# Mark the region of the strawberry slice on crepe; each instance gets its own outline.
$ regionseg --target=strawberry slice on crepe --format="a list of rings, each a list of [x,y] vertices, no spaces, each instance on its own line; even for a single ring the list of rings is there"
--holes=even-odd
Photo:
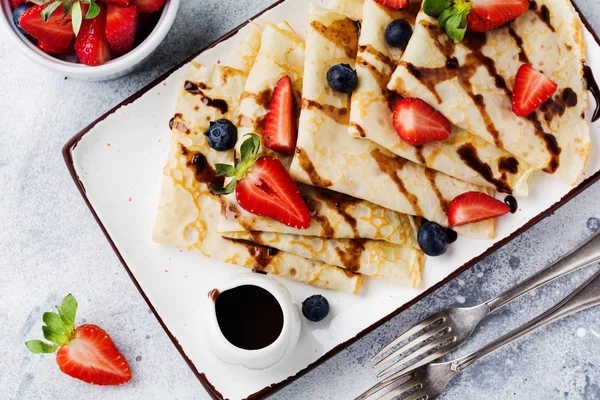
[[[248,137],[241,146],[241,158],[235,158],[234,165],[216,164],[215,168],[218,175],[233,178],[225,188],[221,188],[211,185],[211,191],[215,194],[229,194],[235,192],[238,203],[243,209],[256,215],[270,217],[288,226],[300,229],[306,229],[311,225],[310,212],[284,165],[277,159],[270,157],[261,157],[260,150],[261,146],[259,137],[255,134],[247,134]]]
[[[112,340],[104,330],[95,325],[87,324],[74,328],[76,311],[78,305],[76,300],[70,293],[62,302],[60,306],[56,306],[58,313],[47,312],[43,314],[43,320],[45,324],[42,328],[45,339],[53,344],[38,340],[27,341],[25,344],[30,351],[36,354],[53,353],[58,349],[56,360],[61,371],[70,376],[88,383],[99,385],[118,385],[128,382],[131,378],[131,371],[127,362],[117,349]]]
[[[447,139],[451,132],[451,126],[448,120],[438,111],[422,100],[417,98],[404,98],[397,103],[395,109],[393,119],[393,124],[400,138],[406,142],[414,146],[422,145],[428,142]]]
[[[482,192],[468,192],[454,198],[449,207],[448,216],[451,227],[455,227],[490,219],[510,213],[510,207],[504,203]]]
[[[521,116],[526,116],[534,112],[540,106],[548,100],[556,92],[558,85],[539,71],[524,63],[519,69],[516,75],[513,93],[513,110],[516,115]]]
[[[407,7],[409,3],[409,0],[373,0],[376,2],[380,4],[389,8],[396,9],[401,9]]]
[[[263,141],[265,146],[279,153],[286,155],[292,155],[295,149],[297,138],[297,133],[292,81],[288,75],[279,80],[274,90],[265,122],[263,133]]]

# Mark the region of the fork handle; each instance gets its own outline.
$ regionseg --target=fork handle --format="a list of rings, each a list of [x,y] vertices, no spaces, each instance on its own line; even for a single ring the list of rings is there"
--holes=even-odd
[[[519,285],[491,300],[487,302],[490,312],[492,312],[511,301],[532,290],[557,278],[570,273],[597,262],[600,261],[600,230],[599,230],[556,262],[539,273],[531,277]]]
[[[505,335],[481,349],[456,360],[451,365],[451,370],[457,372],[469,366],[480,359],[498,349],[528,334],[536,329],[568,316],[580,311],[596,305],[600,305],[600,270],[589,279],[566,298],[558,304],[533,320]]]

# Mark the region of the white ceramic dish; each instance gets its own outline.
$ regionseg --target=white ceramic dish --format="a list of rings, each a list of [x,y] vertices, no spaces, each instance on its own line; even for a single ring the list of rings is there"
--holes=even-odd
[[[82,80],[97,81],[114,79],[128,74],[141,62],[155,50],[165,37],[173,24],[179,5],[180,0],[167,0],[159,20],[150,35],[132,51],[122,56],[112,60],[100,66],[92,67],[81,64],[73,63],[58,59],[42,51],[27,39],[12,23],[12,12],[9,0],[0,0],[1,11],[0,23],[6,33],[20,50],[34,61],[62,75]]]
[[[600,178],[600,121],[592,125],[593,148],[584,175],[577,187],[573,188],[549,176],[539,173],[533,178],[529,198],[519,198],[519,212],[499,219],[496,239],[481,241],[460,237],[447,254],[439,258],[429,258],[425,266],[423,288],[419,290],[401,287],[379,280],[369,280],[357,296],[318,289],[292,281],[280,280],[299,303],[312,294],[324,294],[330,302],[331,313],[324,321],[314,324],[302,318],[302,331],[297,345],[290,356],[270,369],[255,371],[223,363],[209,350],[204,332],[208,317],[203,310],[208,291],[248,270],[206,258],[197,254],[155,244],[150,237],[155,218],[163,167],[166,159],[170,133],[168,122],[173,115],[185,65],[164,76],[96,121],[65,145],[64,155],[75,182],[131,277],[182,355],[214,398],[238,399],[262,397],[271,393],[403,310],[534,224]],[[300,34],[305,34],[307,21],[307,0],[283,0],[259,16],[256,20],[277,22],[287,19]],[[227,60],[237,38],[234,32],[199,54],[197,60],[205,64]],[[600,72],[600,40],[586,29],[585,38],[588,49],[588,65]]]

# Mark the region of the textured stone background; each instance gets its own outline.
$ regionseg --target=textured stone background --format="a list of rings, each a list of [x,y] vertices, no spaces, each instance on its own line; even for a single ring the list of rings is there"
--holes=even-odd
[[[107,83],[84,83],[60,77],[33,64],[13,46],[3,31],[0,35],[0,138],[0,339],[0,399],[205,399],[209,398],[153,316],[108,245],[68,175],[59,151],[67,139],[101,114],[167,70],[270,4],[272,0],[184,0],[173,29],[163,43],[135,74]],[[600,223],[600,184],[595,185],[544,221],[415,306],[276,394],[277,399],[342,399],[354,397],[376,381],[368,360],[371,354],[417,321],[436,311],[458,303],[475,304],[503,291],[541,268],[591,233]],[[443,399],[600,399],[600,308],[580,313],[541,330],[476,364],[455,379]],[[62,376],[52,358],[30,355],[23,345],[24,340],[41,337],[41,315],[71,291],[80,300],[80,317],[99,322],[111,333],[133,368],[134,378],[130,384],[116,388],[93,387]],[[497,312],[456,355],[479,347],[550,307],[591,274],[595,266],[547,286]],[[600,32],[600,9],[596,0],[576,0],[594,27]]]

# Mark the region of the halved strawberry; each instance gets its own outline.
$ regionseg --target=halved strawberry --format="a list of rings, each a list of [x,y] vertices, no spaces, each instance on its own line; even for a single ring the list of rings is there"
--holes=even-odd
[[[509,206],[502,202],[482,192],[468,192],[454,198],[449,207],[448,216],[451,227],[460,226],[502,216],[510,212]]]
[[[234,160],[234,165],[216,164],[215,168],[218,175],[233,178],[225,188],[219,188],[211,185],[211,191],[215,194],[230,194],[235,190],[237,201],[242,208],[256,215],[270,217],[288,226],[300,229],[307,229],[311,224],[310,213],[300,194],[296,185],[280,160],[270,157],[261,157],[260,150],[260,138],[255,134],[248,134],[249,138],[245,140],[241,147],[241,159]]]
[[[296,121],[294,105],[294,99],[291,79],[288,75],[279,80],[273,92],[267,115],[263,132],[263,141],[265,146],[279,153],[287,155],[292,155],[295,149],[297,137]]]
[[[397,103],[395,109],[393,119],[393,124],[401,139],[412,145],[422,145],[429,142],[437,140],[443,140],[447,138],[451,132],[451,126],[449,122],[443,115],[421,99],[415,98],[404,98]]]
[[[513,93],[513,110],[516,115],[521,116],[526,116],[535,111],[538,107],[544,103],[556,92],[558,85],[540,72],[534,69],[529,65],[523,64],[519,69],[516,75]]]
[[[52,44],[50,44],[40,41],[38,41],[37,46],[39,48],[45,52],[49,54],[56,55],[69,53],[73,51],[73,47],[71,46],[64,48],[57,47]]]
[[[107,5],[111,5],[110,4],[122,7],[126,7],[130,5],[130,0],[100,0],[103,2],[107,4]]]
[[[49,46],[55,49],[64,49],[69,48],[73,41],[74,36],[72,25],[72,20],[70,15],[63,18],[64,12],[61,7],[57,8],[45,23],[41,14],[46,5],[36,5],[24,12],[19,21],[20,26],[30,35]]]
[[[119,385],[129,381],[131,377],[131,371],[127,362],[120,353],[107,333],[98,326],[89,324],[82,325],[74,329],[74,322],[78,303],[72,295],[68,295],[62,302],[61,306],[56,306],[58,313],[45,312],[43,316],[43,320],[45,324],[42,328],[45,338],[53,344],[37,340],[29,341],[25,343],[29,350],[35,354],[44,353],[53,353],[58,349],[56,360],[62,372],[70,376],[92,384],[103,385]]]
[[[110,4],[107,7],[107,13],[105,30],[106,36],[113,54],[117,57],[128,52],[133,48],[138,26],[138,14],[135,6],[121,7]]]
[[[86,65],[93,66],[97,66],[103,64],[111,59],[110,46],[105,36],[106,14],[106,6],[102,4],[98,4],[101,10],[97,17],[90,19],[84,19],[82,23],[81,28],[75,42],[75,51],[81,62]]]
[[[471,0],[471,10],[467,17],[467,26],[469,30],[477,32],[486,32],[490,30],[495,29],[517,18],[527,11],[529,7],[529,0]]]
[[[373,0],[376,2],[390,8],[395,9],[399,9],[407,7],[409,3],[409,0]]]
[[[25,4],[28,1],[26,0],[10,0],[12,8],[14,9],[21,5]]]
[[[158,11],[166,2],[166,0],[131,0],[131,3],[136,6],[138,11],[140,14],[151,13]]]

